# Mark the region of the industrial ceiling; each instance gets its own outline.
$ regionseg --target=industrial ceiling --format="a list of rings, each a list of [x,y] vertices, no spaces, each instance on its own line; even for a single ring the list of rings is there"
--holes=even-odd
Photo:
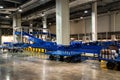
[[[22,9],[22,12],[20,12],[22,15],[22,25],[25,26],[29,26],[29,21],[33,21],[36,25],[38,22],[38,24],[42,23],[41,19],[42,15],[40,15],[44,12],[47,16],[48,24],[51,23],[55,23],[56,18],[55,13],[55,0],[0,0],[0,27],[4,27],[3,28],[7,27],[12,28],[12,16],[17,13],[19,9]],[[98,3],[98,14],[110,12],[114,11],[118,11],[119,13],[120,7],[120,0],[70,0],[69,7],[70,5],[70,19],[74,19],[82,17],[90,16],[91,14],[91,4],[95,1],[99,2]],[[84,11],[88,11],[89,12],[85,14]]]

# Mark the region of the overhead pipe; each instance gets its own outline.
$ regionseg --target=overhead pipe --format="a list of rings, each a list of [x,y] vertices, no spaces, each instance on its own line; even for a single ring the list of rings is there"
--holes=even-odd
[[[17,10],[17,8],[2,8],[4,9],[0,9],[2,12],[2,10],[13,11]]]
[[[30,1],[20,6],[14,11],[17,11],[9,16],[13,16],[13,15],[17,14],[19,9],[22,9],[22,12],[21,13],[25,12],[38,6],[45,3],[46,2],[51,0],[44,0],[46,1],[38,0],[30,0]]]
[[[30,0],[30,1],[20,6],[19,7],[23,9],[29,6],[38,1],[39,0]]]
[[[22,3],[16,0],[3,0],[5,1],[15,3],[20,4]]]
[[[5,14],[8,13],[8,14],[11,14],[11,12],[8,12],[8,11],[17,11],[18,10],[18,8],[11,8],[9,9],[9,8],[6,9],[6,8],[0,9],[0,13],[2,13]],[[22,8],[22,9],[29,6],[30,5],[40,0],[32,0],[20,6],[20,8]],[[13,0],[5,0],[5,1],[13,2]],[[2,11],[2,10],[5,10],[5,12]],[[15,2],[16,3],[16,2]],[[7,11],[7,12],[6,11]]]
[[[20,6],[19,8],[23,9],[23,12],[27,11],[31,9],[39,6],[45,3],[51,1],[49,0],[43,0],[45,1],[41,0],[32,0]]]
[[[0,9],[0,13],[5,14],[11,14],[11,11],[16,11],[18,9],[16,8],[2,8],[4,9]]]
[[[30,1],[18,7],[15,11],[16,11],[21,8],[23,11],[21,12],[24,12],[36,7],[40,5],[41,0],[30,0]],[[46,0],[49,1],[51,0]],[[41,4],[42,4],[42,3],[41,2]],[[36,4],[37,4],[37,5],[36,6]],[[13,13],[13,15],[14,15],[14,14]]]

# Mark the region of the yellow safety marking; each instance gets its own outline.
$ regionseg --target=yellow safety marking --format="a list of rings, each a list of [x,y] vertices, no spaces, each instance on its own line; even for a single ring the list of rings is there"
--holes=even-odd
[[[38,48],[36,48],[36,52],[38,52]]]
[[[33,48],[31,48],[31,51],[33,51]]]
[[[106,61],[102,60],[101,61],[100,66],[103,70],[107,70],[106,65]]]
[[[42,50],[38,49],[38,53],[39,52]]]
[[[35,48],[35,52],[37,52],[37,48]]]
[[[35,48],[33,48],[33,53],[35,50]]]
[[[44,49],[42,49],[41,52],[44,53]]]
[[[30,48],[30,51],[32,51],[32,48]]]
[[[29,51],[29,47],[27,50]]]

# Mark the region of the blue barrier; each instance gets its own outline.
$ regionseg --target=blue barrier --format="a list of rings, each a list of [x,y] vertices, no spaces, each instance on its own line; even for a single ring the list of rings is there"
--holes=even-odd
[[[75,51],[63,51],[57,50],[59,51],[50,51],[45,53],[45,54],[52,55],[53,55],[66,56],[72,56],[80,54],[79,52]]]
[[[56,43],[52,42],[43,41],[43,40],[36,38],[33,36],[27,33],[23,32],[22,31],[22,35],[24,35],[28,36],[28,40],[31,41],[35,42],[32,44],[28,44],[30,45],[25,44],[24,47],[29,46],[36,48],[43,48],[49,51],[44,54],[51,55],[57,56],[56,55],[60,56],[64,56],[71,57],[76,56],[77,58],[77,55],[81,55],[83,53],[97,54],[99,59],[100,59],[100,53],[102,49],[106,49],[109,47],[107,46],[114,45],[118,45],[116,46],[120,47],[120,43],[119,45],[120,42],[114,41],[98,42],[98,41],[86,43],[79,42],[73,41],[70,42],[70,45],[64,46],[66,45],[57,45]],[[17,35],[20,35],[20,32],[16,32]]]

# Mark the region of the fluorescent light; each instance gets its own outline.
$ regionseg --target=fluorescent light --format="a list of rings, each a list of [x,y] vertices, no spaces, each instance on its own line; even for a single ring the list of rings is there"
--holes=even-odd
[[[3,9],[4,8],[1,4],[0,7],[0,9]]]
[[[23,10],[22,11],[21,7],[17,8],[18,10],[18,12],[22,12]]]
[[[20,9],[17,11],[21,12],[24,10]]]
[[[83,17],[80,17],[80,19],[83,19]]]
[[[5,18],[11,18],[9,16],[5,16]]]
[[[88,13],[87,9],[86,11],[85,9],[84,13]]]

